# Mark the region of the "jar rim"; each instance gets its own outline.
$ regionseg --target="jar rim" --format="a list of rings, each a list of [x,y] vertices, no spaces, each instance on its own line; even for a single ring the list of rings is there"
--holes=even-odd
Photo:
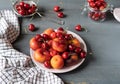
[[[91,11],[93,11],[100,12],[98,11],[103,12],[107,12],[109,9],[110,5],[108,3],[106,7],[107,8],[105,8],[102,10],[94,10],[91,6],[90,8],[89,4],[87,4],[87,8]]]

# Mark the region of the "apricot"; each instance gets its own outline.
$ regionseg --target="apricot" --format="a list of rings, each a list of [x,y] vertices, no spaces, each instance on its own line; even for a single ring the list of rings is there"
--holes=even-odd
[[[77,47],[80,47],[81,45],[80,41],[76,38],[74,37],[71,41],[72,44]]]
[[[51,33],[55,31],[54,30],[53,28],[48,28],[42,33],[49,35],[49,37]]]
[[[55,38],[54,40],[53,38],[52,44],[52,48],[57,51],[60,52],[64,52],[67,48],[67,44],[66,40],[60,40],[59,38]]]
[[[39,48],[40,48],[40,43],[33,37],[32,39],[31,37],[29,44],[31,49],[35,50]]]
[[[60,55],[56,55],[52,57],[50,61],[52,68],[56,69],[60,69],[63,68],[64,64],[64,60]]]
[[[46,54],[45,56],[42,52],[44,51],[41,49],[37,49],[34,53],[34,59],[38,62],[42,63],[45,62],[46,58]]]

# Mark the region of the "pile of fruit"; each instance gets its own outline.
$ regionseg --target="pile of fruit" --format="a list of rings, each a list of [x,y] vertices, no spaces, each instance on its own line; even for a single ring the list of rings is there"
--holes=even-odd
[[[59,69],[63,68],[64,67],[73,63],[76,63],[81,59],[86,57],[86,53],[83,48],[82,46],[81,48],[81,42],[75,37],[74,36],[74,35],[67,33],[68,32],[64,30],[64,29],[60,27],[61,28],[59,28],[55,30],[53,28],[49,28],[45,30],[42,34],[38,34],[30,39],[30,47],[34,52],[33,57],[37,62],[42,63],[43,63],[44,66],[48,68]]]
[[[34,13],[37,7],[35,4],[30,4],[22,1],[20,2],[19,3],[15,5],[15,8],[17,12],[18,13],[23,16],[25,15],[29,15]]]
[[[107,7],[107,2],[104,0],[88,0],[88,4],[90,9],[90,13],[89,11],[88,15],[91,19],[96,21],[103,20],[106,18],[106,12],[105,8]],[[103,10],[104,10],[104,11],[103,12]]]

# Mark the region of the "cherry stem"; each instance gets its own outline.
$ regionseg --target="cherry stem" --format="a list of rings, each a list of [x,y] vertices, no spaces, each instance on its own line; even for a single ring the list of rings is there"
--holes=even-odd
[[[85,32],[87,32],[89,31],[85,28],[81,28],[84,29]]]
[[[53,17],[49,17],[51,16],[44,18],[46,17],[42,15],[38,12],[36,12],[40,17],[46,19],[46,20],[50,20],[52,22],[56,23],[60,25],[64,25],[66,23],[64,21]]]

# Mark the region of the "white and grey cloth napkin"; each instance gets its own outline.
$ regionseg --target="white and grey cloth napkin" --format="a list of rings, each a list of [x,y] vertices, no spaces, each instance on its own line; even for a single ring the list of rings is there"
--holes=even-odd
[[[64,84],[63,82],[59,77],[54,74],[40,69],[36,66],[35,66],[30,57],[14,49],[11,43],[14,42],[19,34],[20,30],[18,22],[18,19],[14,13],[10,10],[2,10],[4,11],[0,11],[0,84]]]

